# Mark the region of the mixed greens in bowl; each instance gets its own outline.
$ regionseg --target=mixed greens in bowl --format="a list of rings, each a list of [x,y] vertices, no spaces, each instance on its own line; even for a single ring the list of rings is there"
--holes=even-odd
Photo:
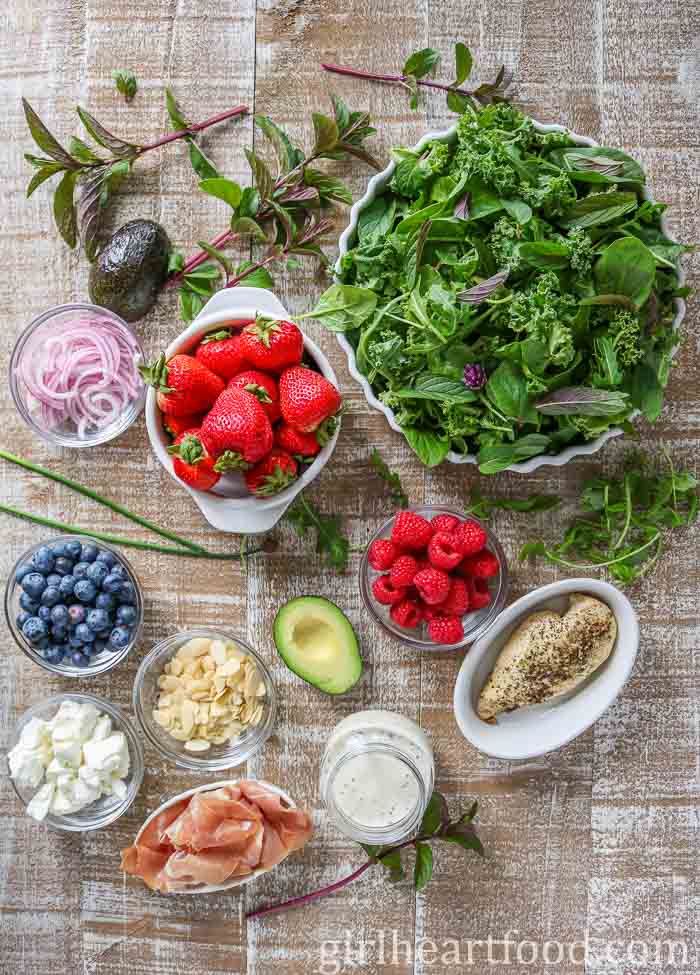
[[[557,126],[541,126],[506,102],[464,114],[453,130],[426,138],[414,149],[394,149],[394,164],[373,179],[341,240],[336,283],[322,296],[312,314],[337,334],[371,401],[383,409],[424,463],[476,461],[483,473],[561,462],[578,453],[591,453],[626,426],[639,410],[652,422],[659,416],[684,307],[682,280],[676,261],[687,248],[667,235],[662,215],[666,207],[647,197],[643,168],[623,151],[594,145]]]

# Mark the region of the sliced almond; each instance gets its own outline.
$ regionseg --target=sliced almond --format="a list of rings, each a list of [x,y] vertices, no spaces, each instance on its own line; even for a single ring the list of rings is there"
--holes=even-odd
[[[180,676],[183,671],[183,662],[175,656],[175,657],[171,659],[164,669],[166,672],[171,674],[175,676]]]
[[[227,659],[227,644],[220,640],[213,640],[210,647],[210,654],[217,666],[225,664]]]
[[[207,751],[210,747],[210,742],[200,738],[187,740],[184,745],[185,750],[192,752],[202,752]]]
[[[212,640],[206,638],[194,638],[179,648],[177,655],[182,659],[190,659],[200,657],[209,652]]]
[[[194,703],[190,700],[185,700],[182,704],[180,711],[180,719],[182,724],[183,730],[189,734],[191,732],[195,722],[195,716],[196,712]]]

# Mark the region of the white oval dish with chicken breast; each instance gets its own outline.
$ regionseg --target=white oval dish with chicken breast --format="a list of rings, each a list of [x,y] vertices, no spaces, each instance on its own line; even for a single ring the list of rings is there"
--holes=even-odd
[[[638,648],[639,632],[637,616],[627,597],[613,585],[592,579],[570,579],[536,589],[509,606],[467,654],[460,670],[454,691],[454,706],[457,723],[465,738],[483,753],[504,759],[524,759],[539,756],[566,744],[592,725],[613,702],[632,671]]]

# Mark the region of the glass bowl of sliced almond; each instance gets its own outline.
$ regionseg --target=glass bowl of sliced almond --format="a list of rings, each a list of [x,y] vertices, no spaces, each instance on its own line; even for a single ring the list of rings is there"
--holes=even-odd
[[[276,708],[276,694],[270,673],[259,655],[240,637],[217,629],[200,628],[180,632],[158,643],[143,660],[136,675],[133,691],[134,712],[149,742],[164,756],[179,766],[200,771],[218,771],[241,765],[261,750],[273,730]]]

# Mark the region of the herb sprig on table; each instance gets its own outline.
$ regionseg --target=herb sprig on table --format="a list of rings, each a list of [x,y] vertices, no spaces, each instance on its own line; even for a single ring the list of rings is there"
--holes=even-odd
[[[403,859],[409,850],[414,850],[413,883],[416,890],[421,890],[429,883],[433,872],[433,844],[444,843],[484,856],[484,850],[473,823],[478,807],[475,801],[467,811],[450,821],[446,799],[436,790],[432,795],[417,835],[395,846],[383,847],[361,845],[368,856],[366,862],[345,878],[311,893],[299,896],[284,902],[246,913],[247,920],[302,906],[329,895],[347,886],[375,865],[381,865],[387,872],[387,879],[393,883],[402,881],[405,876]]]
[[[378,450],[374,448],[370,456],[370,462],[375,471],[379,476],[390,487],[390,496],[393,503],[400,508],[407,508],[410,503],[408,496],[404,490],[398,473],[390,468],[381,456]]]
[[[410,446],[428,467],[441,463],[450,451],[476,454],[482,474],[495,473],[534,456],[558,453],[567,446],[591,440],[615,426],[627,427],[636,409],[652,423],[660,415],[674,351],[680,340],[673,328],[676,298],[688,293],[679,283],[676,261],[688,248],[668,238],[661,223],[665,205],[644,199],[645,173],[635,160],[616,148],[579,146],[565,131],[543,132],[517,108],[501,100],[488,105],[460,104],[461,117],[452,141],[431,140],[419,150],[400,147],[393,151],[396,167],[388,186],[359,215],[355,245],[341,260],[338,282],[321,297],[312,313],[330,331],[343,332],[354,347],[357,365],[383,403],[392,409]]]
[[[542,541],[529,542],[521,549],[520,558],[543,557],[555,564],[574,569],[606,568],[612,580],[623,586],[633,583],[649,573],[663,552],[666,537],[671,531],[688,526],[697,520],[699,503],[697,478],[688,471],[676,471],[668,457],[669,471],[656,473],[652,470],[648,459],[637,451],[628,458],[623,475],[618,478],[594,477],[584,482],[580,503],[583,514],[571,523],[561,543],[549,547]]]
[[[221,286],[231,288],[244,281],[249,286],[270,287],[273,283],[269,270],[304,256],[314,257],[324,265],[328,262],[318,242],[333,226],[324,215],[334,203],[351,204],[351,192],[340,179],[316,167],[319,160],[342,160],[355,156],[376,169],[380,165],[365,146],[366,139],[375,133],[367,113],[350,110],[340,98],[332,96],[333,117],[313,112],[314,143],[309,151],[295,144],[285,131],[268,116],[255,115],[255,123],[274,153],[275,164],[272,168],[257,152],[246,150],[245,154],[252,173],[253,185],[245,188],[215,172],[205,172],[201,165],[192,164],[202,178],[200,185],[202,191],[223,201],[231,208],[230,226],[210,242],[199,241],[200,250],[187,260],[181,255],[172,255],[169,283],[179,286],[181,318],[189,321]],[[256,261],[246,261],[235,268],[222,249],[241,238],[264,245],[264,254]],[[175,125],[183,121],[171,112]]]
[[[77,137],[72,137],[67,151],[58,141],[39,117],[27,100],[23,98],[22,102],[26,119],[31,135],[43,155],[25,154],[25,159],[36,170],[27,188],[27,198],[46,181],[56,175],[62,176],[53,194],[53,214],[59,232],[69,247],[75,248],[80,238],[90,261],[97,255],[101,217],[116,187],[131,171],[133,164],[145,154],[181,139],[187,139],[191,145],[195,135],[216,124],[247,113],[248,107],[241,105],[195,124],[185,125],[182,129],[145,144],[137,144],[114,134],[82,107],[77,107],[77,113],[93,145]],[[135,91],[135,86],[121,73],[117,84],[125,92]]]

